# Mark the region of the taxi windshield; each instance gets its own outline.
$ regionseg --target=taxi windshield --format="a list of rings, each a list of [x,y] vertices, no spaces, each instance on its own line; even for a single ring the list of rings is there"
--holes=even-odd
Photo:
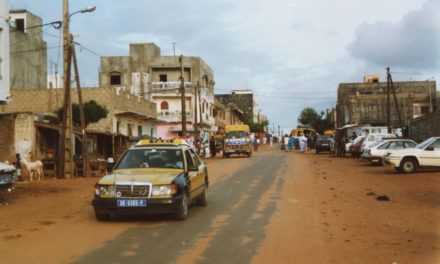
[[[150,148],[146,149],[132,149],[126,152],[125,154],[117,164],[115,169],[123,169],[146,168],[168,168],[183,169],[183,159],[182,150],[178,149],[169,149]]]

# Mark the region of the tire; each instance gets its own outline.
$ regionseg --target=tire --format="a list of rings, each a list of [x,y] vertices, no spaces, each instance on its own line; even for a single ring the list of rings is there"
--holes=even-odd
[[[178,211],[175,215],[175,219],[180,220],[185,220],[188,214],[188,199],[187,195],[186,190],[184,190],[181,201],[179,207]]]
[[[206,206],[208,202],[208,188],[206,182],[205,182],[203,187],[203,191],[199,198],[197,200],[197,205],[202,206]]]
[[[418,163],[416,159],[412,158],[405,158],[401,161],[400,168],[401,172],[406,173],[412,173],[416,171],[418,166]]]
[[[110,219],[110,215],[108,214],[99,213],[95,211],[95,216],[98,221],[108,221]]]

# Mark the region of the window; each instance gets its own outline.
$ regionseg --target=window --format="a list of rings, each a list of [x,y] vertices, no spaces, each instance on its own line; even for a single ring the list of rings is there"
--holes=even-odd
[[[142,136],[142,127],[140,124],[138,127],[138,136]]]
[[[127,126],[127,132],[128,136],[132,136],[132,126],[133,125],[129,124]]]
[[[187,151],[189,150],[185,151],[185,156],[187,163],[188,168],[193,167],[195,166],[194,162],[189,151]]]
[[[165,74],[160,74],[159,77],[159,81],[162,82],[167,82],[167,75]]]
[[[119,73],[114,73],[110,74],[110,85],[121,85],[121,74]]]
[[[429,106],[422,106],[421,109],[421,114],[428,114],[429,112]]]
[[[190,149],[190,153],[194,161],[196,166],[200,166],[202,163],[196,154],[193,149]]]
[[[15,22],[16,26],[16,30],[18,31],[25,32],[25,20],[23,19],[16,19]]]
[[[118,135],[120,132],[120,121],[117,121],[116,126],[116,131]]]
[[[417,145],[413,142],[408,141],[406,142],[405,143],[405,148],[413,148]]]
[[[162,110],[168,110],[169,109],[169,105],[167,101],[163,101],[162,103],[161,101],[160,108]]]

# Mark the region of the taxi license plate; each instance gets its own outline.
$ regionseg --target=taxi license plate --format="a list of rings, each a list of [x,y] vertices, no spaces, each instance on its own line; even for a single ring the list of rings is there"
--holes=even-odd
[[[142,199],[132,199],[128,200],[117,200],[117,207],[146,207],[147,205],[147,204],[146,200]]]

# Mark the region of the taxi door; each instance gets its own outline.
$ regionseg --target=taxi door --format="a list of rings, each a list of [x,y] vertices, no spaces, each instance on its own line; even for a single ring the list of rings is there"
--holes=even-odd
[[[188,175],[190,180],[190,199],[193,199],[197,197],[201,194],[203,190],[204,178],[204,168],[200,161],[200,159],[199,161],[195,155],[188,150],[185,150],[185,157],[187,164],[188,168],[194,166],[198,168],[198,170],[196,171],[188,171]]]

